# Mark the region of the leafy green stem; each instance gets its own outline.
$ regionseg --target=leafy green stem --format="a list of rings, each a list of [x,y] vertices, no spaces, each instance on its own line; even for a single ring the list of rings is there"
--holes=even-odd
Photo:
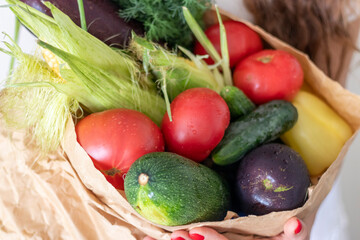
[[[86,22],[85,13],[83,2],[83,0],[77,0],[78,4],[80,17],[81,27],[83,30],[87,31],[87,26]]]

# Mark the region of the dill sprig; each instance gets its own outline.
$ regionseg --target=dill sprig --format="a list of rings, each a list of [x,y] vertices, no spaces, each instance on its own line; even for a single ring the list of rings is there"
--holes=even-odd
[[[182,7],[187,7],[198,23],[202,24],[202,18],[203,14],[211,5],[211,0],[132,0],[113,0],[119,5],[121,9],[119,13],[122,18],[129,19],[134,19],[143,23],[147,36],[149,40],[165,42],[172,47],[178,45],[186,47],[189,47],[193,41],[193,37],[189,27],[187,25],[182,12]]]

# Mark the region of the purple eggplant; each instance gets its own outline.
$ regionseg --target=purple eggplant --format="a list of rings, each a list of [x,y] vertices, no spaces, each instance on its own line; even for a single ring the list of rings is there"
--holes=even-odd
[[[109,0],[83,0],[86,19],[88,27],[88,32],[109,45],[122,48],[127,45],[128,42],[131,37],[131,31],[133,31],[140,36],[144,34],[143,26],[138,22],[132,20],[130,21],[126,21],[118,16],[118,6]],[[66,14],[80,27],[80,18],[78,5],[76,0],[47,0],[50,2]],[[50,10],[44,5],[43,5],[41,0],[21,0],[21,1],[38,10],[50,16],[51,16]]]
[[[273,143],[269,143],[256,148],[247,154],[241,161],[238,169],[236,182],[237,204],[242,213],[254,215],[263,215],[275,211],[291,210],[302,206],[306,200],[308,188],[310,184],[309,174],[306,166],[299,154],[289,147],[283,144]]]

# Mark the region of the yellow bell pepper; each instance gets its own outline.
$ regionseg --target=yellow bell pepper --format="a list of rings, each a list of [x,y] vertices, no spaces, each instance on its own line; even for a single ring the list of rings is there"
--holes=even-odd
[[[332,163],[337,157],[345,142],[351,137],[353,132],[350,126],[331,108],[321,99],[311,93],[301,90],[296,96],[292,102],[297,109],[299,117],[297,122],[293,128],[281,136],[282,141],[299,153],[304,160],[311,176],[316,176],[324,172]]]

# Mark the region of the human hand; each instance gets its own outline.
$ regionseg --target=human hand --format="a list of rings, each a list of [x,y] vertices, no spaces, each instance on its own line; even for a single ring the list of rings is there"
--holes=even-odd
[[[219,233],[213,229],[206,227],[199,227],[189,230],[191,231],[186,231],[182,230],[173,232],[171,235],[171,240],[229,240],[225,236]],[[284,232],[275,237],[267,238],[260,238],[266,240],[305,240],[308,236],[308,231],[304,223],[296,217],[292,217],[285,223],[284,228]],[[146,237],[142,240],[155,240],[154,238]],[[250,240],[249,237],[245,239]],[[259,238],[256,239],[259,240]]]

